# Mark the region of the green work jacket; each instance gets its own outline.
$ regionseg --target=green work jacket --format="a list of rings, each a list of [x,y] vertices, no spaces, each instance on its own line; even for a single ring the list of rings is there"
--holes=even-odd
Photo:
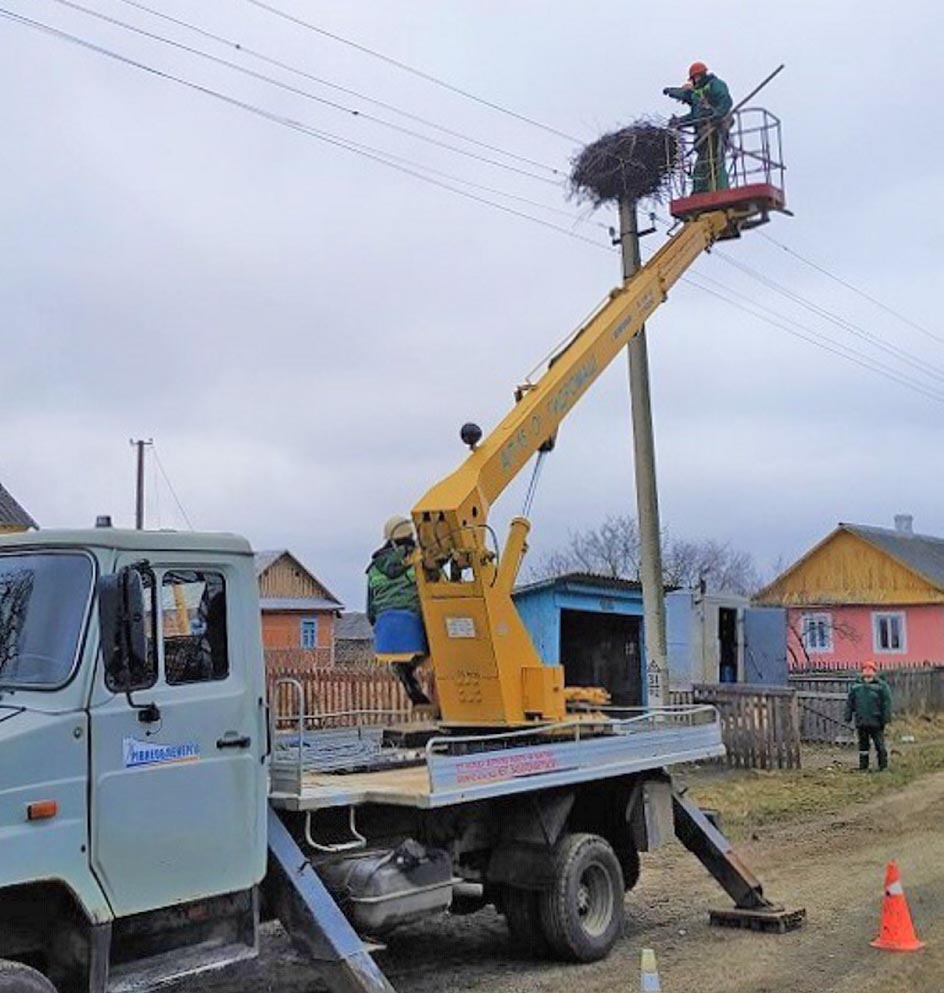
[[[890,721],[892,704],[890,688],[883,678],[877,677],[870,682],[860,678],[856,680],[850,689],[846,704],[845,719],[847,723],[854,718],[857,727],[882,728]]]
[[[691,106],[691,112],[679,120],[677,124],[686,124],[699,121],[716,120],[723,118],[731,111],[733,104],[727,85],[718,76],[708,73],[699,85],[690,89],[673,87],[667,90],[667,95]]]
[[[375,623],[377,615],[389,610],[408,610],[418,614],[421,612],[415,570],[408,560],[411,550],[401,545],[387,543],[374,553],[367,571],[367,615],[371,624]]]

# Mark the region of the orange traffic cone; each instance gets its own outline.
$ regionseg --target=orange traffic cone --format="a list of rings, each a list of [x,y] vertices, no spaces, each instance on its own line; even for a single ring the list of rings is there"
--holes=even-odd
[[[917,939],[902,885],[898,866],[893,860],[887,864],[885,879],[880,930],[879,936],[870,943],[873,947],[896,951],[914,951],[924,947],[925,943]]]

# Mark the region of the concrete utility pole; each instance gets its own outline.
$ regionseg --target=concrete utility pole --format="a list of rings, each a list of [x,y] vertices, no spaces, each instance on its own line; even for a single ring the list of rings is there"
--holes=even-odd
[[[641,563],[640,574],[643,598],[646,675],[649,707],[662,707],[667,701],[667,645],[659,515],[646,336],[644,327],[629,341],[628,352],[638,521],[641,546]],[[637,209],[635,201],[621,200],[619,205],[621,254],[624,281],[633,275],[641,266]]]
[[[145,479],[144,475],[145,465],[145,447],[152,444],[152,439],[144,440],[133,440],[129,443],[136,448],[135,528],[142,531],[144,527],[144,493]]]

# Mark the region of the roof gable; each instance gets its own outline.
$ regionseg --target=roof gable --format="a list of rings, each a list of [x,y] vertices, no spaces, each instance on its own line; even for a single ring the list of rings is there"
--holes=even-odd
[[[794,606],[825,604],[897,604],[944,603],[944,540],[890,529],[840,523],[838,527],[756,595],[755,603]]]
[[[342,603],[299,559],[286,549],[260,551],[255,553],[256,572],[259,583],[261,598],[266,599],[317,599],[334,605],[334,609],[341,609]]]
[[[20,505],[4,486],[0,483],[0,528],[6,527],[28,529],[38,529],[38,525],[28,512]]]

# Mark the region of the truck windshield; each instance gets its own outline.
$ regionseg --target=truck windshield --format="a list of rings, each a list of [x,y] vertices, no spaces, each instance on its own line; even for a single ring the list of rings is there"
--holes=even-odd
[[[68,680],[75,664],[92,582],[92,563],[87,555],[79,553],[51,553],[0,554],[0,687],[33,687],[41,689],[56,688]]]

